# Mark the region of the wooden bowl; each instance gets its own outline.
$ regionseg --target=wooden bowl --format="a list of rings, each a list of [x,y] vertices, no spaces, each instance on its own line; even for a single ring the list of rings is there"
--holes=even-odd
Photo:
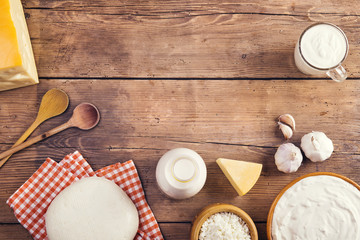
[[[206,220],[212,215],[216,213],[223,212],[230,212],[235,214],[241,218],[247,225],[249,229],[251,237],[252,240],[258,240],[258,235],[256,227],[253,221],[249,215],[245,212],[239,208],[230,204],[216,203],[217,204],[212,204],[206,207],[196,216],[195,217],[192,226],[190,239],[193,240],[198,240],[199,238],[200,231],[201,227]]]
[[[267,236],[268,240],[272,240],[271,233],[272,225],[272,221],[275,208],[278,202],[284,193],[297,182],[305,178],[313,176],[325,175],[337,177],[342,179],[348,182],[353,185],[360,191],[360,186],[356,183],[350,179],[346,177],[339,174],[328,172],[314,172],[316,173],[312,173],[306,174],[300,177],[295,179],[282,189],[273,202],[270,208],[267,219]]]

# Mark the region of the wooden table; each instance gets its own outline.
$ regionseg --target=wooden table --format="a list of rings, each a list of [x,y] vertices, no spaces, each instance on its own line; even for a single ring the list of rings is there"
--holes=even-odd
[[[26,230],[19,224],[5,201],[42,163],[48,156],[58,161],[68,153],[79,150],[95,169],[114,163],[133,159],[138,169],[147,198],[166,239],[188,239],[193,217],[206,205],[218,202],[234,204],[247,212],[255,221],[261,239],[266,239],[266,218],[270,205],[281,189],[293,179],[310,172],[327,171],[342,174],[360,183],[360,130],[360,70],[358,66],[360,54],[359,25],[360,4],[357,0],[341,1],[296,1],[284,0],[262,1],[215,1],[193,0],[186,1],[166,0],[159,1],[137,0],[106,1],[102,0],[81,1],[65,0],[28,0],[23,2],[40,78],[39,85],[0,93],[0,151],[8,149],[34,120],[42,95],[51,88],[62,88],[70,97],[70,106],[66,113],[43,124],[34,134],[45,132],[63,122],[70,116],[74,106],[85,100],[99,106],[102,116],[99,126],[88,132],[71,129],[16,154],[0,170],[0,239],[32,239]],[[340,84],[324,78],[310,78],[300,73],[294,65],[293,50],[300,33],[309,25],[319,21],[331,22],[341,27],[347,35],[350,43],[350,53],[344,64],[349,73],[349,79]],[[180,201],[171,200],[160,192],[155,179],[155,170],[158,159],[168,150],[177,147],[186,147],[197,151],[205,160],[208,171],[205,187],[195,197]],[[296,118],[297,130],[291,141],[299,146],[301,136],[313,130],[323,131],[334,141],[335,151],[330,159],[322,163],[313,163],[306,159],[296,174],[283,174],[276,169],[273,155],[284,140],[274,120],[282,113],[290,113]],[[215,162],[219,156],[264,164],[261,177],[253,189],[243,197],[238,196]]]

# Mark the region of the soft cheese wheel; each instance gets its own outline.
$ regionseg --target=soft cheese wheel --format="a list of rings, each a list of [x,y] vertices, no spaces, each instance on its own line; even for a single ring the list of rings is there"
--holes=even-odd
[[[29,35],[27,27],[21,2],[20,0],[0,0],[0,91],[26,86],[38,83],[38,77],[34,58]]]
[[[80,180],[74,183],[62,191],[52,202],[47,210],[45,218],[47,235],[49,240],[79,240],[83,239],[90,240],[131,240],[135,238],[139,223],[139,219],[137,209],[133,203],[122,189],[114,183],[104,178],[94,177],[89,177]]]

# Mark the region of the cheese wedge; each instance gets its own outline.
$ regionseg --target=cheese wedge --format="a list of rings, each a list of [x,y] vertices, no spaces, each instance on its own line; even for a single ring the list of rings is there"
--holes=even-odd
[[[26,23],[22,6],[20,0],[0,0],[0,91],[26,86],[38,83],[38,77],[29,35]]]
[[[220,158],[216,160],[216,161],[219,166],[227,178],[240,196],[244,195],[254,186],[258,179],[261,173],[262,168],[262,164],[260,164],[249,162]]]

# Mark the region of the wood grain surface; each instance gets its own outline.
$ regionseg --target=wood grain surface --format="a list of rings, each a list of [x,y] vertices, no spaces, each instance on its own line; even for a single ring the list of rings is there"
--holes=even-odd
[[[82,101],[93,102],[100,110],[102,118],[98,126],[91,131],[69,130],[33,146],[14,155],[0,171],[0,203],[0,222],[15,224],[16,220],[11,210],[5,203],[6,199],[39,167],[47,156],[59,161],[65,155],[78,149],[94,168],[98,169],[107,165],[133,159],[138,169],[146,194],[147,199],[158,221],[165,226],[164,236],[168,239],[187,239],[184,232],[171,223],[184,223],[186,230],[196,214],[206,205],[217,202],[234,204],[247,212],[257,224],[265,224],[268,211],[273,200],[283,187],[293,179],[309,172],[324,171],[340,173],[359,183],[360,159],[358,154],[360,134],[357,130],[360,126],[359,106],[360,82],[356,80],[348,80],[341,84],[326,80],[251,80],[247,81],[223,80],[95,80],[48,80],[44,79],[40,85],[0,93],[0,120],[2,124],[0,131],[0,150],[6,150],[23,131],[35,116],[42,95],[50,88],[59,87],[69,94],[71,100],[69,109],[61,116],[53,119],[42,125],[34,134],[46,131],[68,119],[74,107]],[[155,170],[158,159],[168,150],[177,147],[187,147],[196,151],[204,158],[208,171],[208,177],[204,189],[193,198],[181,201],[171,200],[160,192],[155,179]],[[297,130],[291,141],[299,146],[301,136],[313,130],[323,131],[334,141],[335,149],[332,158],[322,163],[315,163],[305,160],[299,171],[293,174],[283,174],[276,169],[273,157],[277,147],[284,141],[275,121],[281,113],[290,113],[296,118]],[[260,179],[252,190],[242,198],[238,196],[215,162],[218,157],[230,158],[260,163],[264,165]],[[260,236],[265,236],[265,232],[260,232]],[[21,102],[13,100],[21,98]],[[182,233],[178,237],[177,230]]]
[[[188,232],[190,232],[191,224],[189,223],[160,223],[160,227],[164,235],[167,236],[167,239],[188,239],[189,237]],[[24,229],[18,229],[17,225],[10,224],[5,225],[0,225],[0,239],[10,239],[9,237],[10,235],[12,240],[30,240],[32,239],[28,232]],[[259,239],[266,239],[266,234],[262,234],[266,232],[266,225],[262,223],[261,224],[257,224],[257,228],[260,233]]]
[[[66,154],[79,150],[95,170],[114,163],[133,159],[138,170],[149,203],[159,223],[165,238],[171,240],[188,239],[192,220],[204,206],[217,202],[234,204],[248,213],[256,223],[260,239],[266,239],[266,219],[271,203],[283,187],[295,178],[310,172],[325,171],[338,173],[360,183],[360,131],[360,71],[358,65],[360,54],[359,28],[360,2],[356,0],[343,1],[241,0],[208,1],[200,0],[177,1],[173,0],[122,0],[118,1],[92,0],[22,0],[40,78],[40,85],[0,92],[0,152],[7,150],[28,127],[35,118],[43,93],[52,88],[61,88],[70,96],[70,107],[65,113],[42,124],[33,136],[40,134],[66,121],[76,105],[82,102],[92,102],[99,108],[102,117],[98,126],[90,131],[70,129],[14,155],[0,170],[0,240],[31,239],[30,235],[17,221],[12,211],[5,203],[8,197],[32,175],[48,156],[59,162]],[[340,85],[321,76],[307,76],[300,73],[294,64],[293,53],[296,41],[303,30],[311,24],[319,21],[337,24],[347,35],[350,46],[349,56],[344,63],[350,78]],[[208,172],[207,181],[201,192],[192,198],[180,201],[171,200],[161,193],[156,183],[155,174],[156,163],[165,152],[175,147],[186,147],[197,151],[205,160]],[[334,142],[335,151],[330,159],[322,163],[312,163],[306,158],[296,174],[283,174],[276,169],[273,156],[278,146],[285,141],[276,125],[276,118],[283,113],[293,114],[298,128],[290,142],[299,146],[302,135],[315,130],[325,132]],[[239,197],[214,161],[220,157],[263,163],[263,170],[259,180],[246,196]]]
[[[301,1],[305,4],[297,4],[293,1],[241,1],[189,1],[185,3],[181,1],[35,1],[26,1],[26,14],[39,73],[41,77],[94,78],[292,78],[303,78],[307,77],[296,69],[293,59],[293,53],[296,42],[302,31],[312,23],[322,21],[337,24],[343,29],[349,39],[350,53],[344,65],[352,78],[360,77],[360,72],[357,64],[360,54],[358,34],[360,1],[324,1],[313,3],[313,1]]]

